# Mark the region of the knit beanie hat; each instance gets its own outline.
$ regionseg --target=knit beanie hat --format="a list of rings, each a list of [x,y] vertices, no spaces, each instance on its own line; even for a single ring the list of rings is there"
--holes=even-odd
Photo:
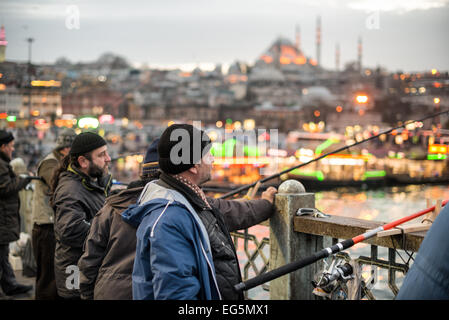
[[[58,136],[56,142],[56,149],[59,150],[67,147],[71,147],[72,144],[76,136],[77,136],[75,130],[68,128],[66,129],[64,129]]]
[[[159,166],[158,162],[159,158],[157,150],[158,144],[160,139],[158,138],[154,140],[147,150],[145,155],[143,167],[142,165],[142,174],[145,175],[154,170],[158,169],[160,167]]]
[[[13,140],[14,140],[14,137],[12,133],[4,130],[0,130],[0,146],[4,145],[2,144],[7,144]]]
[[[161,170],[166,173],[173,174],[177,174],[185,171],[192,167],[200,161],[212,145],[210,139],[205,132],[194,127],[188,124],[173,124],[166,129],[161,136],[158,146],[159,160],[159,165]]]
[[[103,138],[97,134],[92,132],[83,132],[75,137],[70,150],[69,155],[79,155],[84,154],[101,147],[107,144]]]

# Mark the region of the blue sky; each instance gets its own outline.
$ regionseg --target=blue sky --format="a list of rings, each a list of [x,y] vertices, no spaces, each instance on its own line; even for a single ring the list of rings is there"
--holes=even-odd
[[[227,65],[237,60],[252,63],[279,35],[294,40],[295,25],[300,24],[302,48],[307,56],[315,57],[315,19],[320,14],[322,23],[322,46],[321,57],[323,66],[331,69],[335,68],[335,45],[340,43],[341,65],[357,58],[357,39],[360,35],[363,40],[363,65],[369,67],[383,66],[392,71],[420,71],[433,69],[449,70],[449,44],[447,33],[449,29],[449,0],[243,0],[166,0],[162,1],[142,0],[100,0],[1,0],[0,5],[0,22],[5,26],[8,43],[6,55],[8,60],[26,61],[28,55],[26,38],[33,37],[33,62],[52,62],[63,56],[74,62],[96,60],[103,52],[112,52],[122,55],[137,66],[144,63],[152,67],[170,67],[179,66],[188,69],[197,65],[207,67],[220,63]]]

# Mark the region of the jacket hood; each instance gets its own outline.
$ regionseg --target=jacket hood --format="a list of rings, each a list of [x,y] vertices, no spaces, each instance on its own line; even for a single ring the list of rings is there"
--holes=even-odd
[[[165,199],[158,199],[152,202],[141,205],[137,203],[130,205],[126,210],[121,213],[122,219],[127,223],[137,229],[141,223],[144,218],[154,210],[158,209],[158,208],[166,206],[168,201]]]
[[[147,183],[136,203],[130,206],[121,214],[124,221],[137,228],[140,224],[146,215],[159,208],[167,206],[168,202],[174,205],[182,206],[192,213],[201,227],[204,228],[203,224],[199,222],[199,218],[195,212],[194,208],[182,194],[175,190],[166,188],[156,183],[159,180],[154,180],[148,183]]]
[[[187,208],[191,208],[191,206],[183,196],[178,192],[174,190],[165,188],[155,183],[157,181],[150,181],[145,187],[136,203],[130,206],[121,214],[124,221],[136,228],[138,227],[146,215],[159,208],[166,206],[168,202],[182,204]]]

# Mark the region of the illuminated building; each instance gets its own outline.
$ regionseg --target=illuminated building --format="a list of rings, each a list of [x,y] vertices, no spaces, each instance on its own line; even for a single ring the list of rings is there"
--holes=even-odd
[[[250,82],[265,81],[276,81],[280,82],[285,81],[297,81],[308,78],[313,79],[317,69],[318,61],[309,57],[306,57],[300,46],[299,39],[299,31],[297,31],[296,40],[296,44],[294,44],[287,38],[280,37],[273,42],[266,51],[261,54],[256,62],[255,66],[252,70],[249,78]]]
[[[22,94],[22,107],[20,113],[20,117],[26,118],[29,110],[33,117],[48,117],[52,115],[61,116],[62,114],[62,101],[60,87],[56,86],[38,86],[32,85],[31,93],[23,91]],[[32,108],[28,109],[30,99],[31,99],[31,107]]]
[[[0,90],[0,113],[5,113],[3,114],[18,116],[20,112],[22,105],[22,97],[20,92],[17,88],[10,86],[5,86],[4,90]]]
[[[128,111],[123,109],[130,109],[133,107],[125,103],[125,98],[118,92],[107,89],[103,89],[83,88],[83,89],[65,94],[62,99],[62,105],[63,113],[72,114],[79,116],[90,114],[98,114],[103,113],[112,115],[116,117],[125,115],[120,113],[120,106],[123,110],[121,111],[124,113]]]

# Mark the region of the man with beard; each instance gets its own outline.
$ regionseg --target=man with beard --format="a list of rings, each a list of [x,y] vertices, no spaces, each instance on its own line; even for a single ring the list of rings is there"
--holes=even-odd
[[[80,299],[79,286],[79,275],[77,264],[83,252],[83,246],[90,227],[90,222],[97,212],[102,207],[110,189],[112,179],[108,171],[108,166],[111,160],[107,150],[106,141],[97,134],[90,132],[85,132],[78,135],[74,140],[68,156],[64,158],[53,179],[51,204],[55,213],[54,229],[56,242],[55,255],[55,278],[58,295],[65,299]]]

